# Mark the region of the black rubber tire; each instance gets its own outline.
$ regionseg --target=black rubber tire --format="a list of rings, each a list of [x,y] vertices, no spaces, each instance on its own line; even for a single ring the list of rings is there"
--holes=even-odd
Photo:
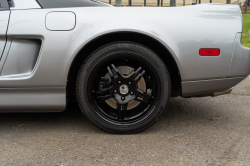
[[[146,129],[153,125],[160,117],[166,108],[167,104],[169,101],[171,90],[170,76],[166,67],[159,57],[152,51],[148,48],[136,43],[128,42],[119,42],[115,43],[112,43],[98,49],[93,53],[89,57],[83,64],[79,72],[76,84],[76,94],[78,103],[80,108],[85,116],[98,127],[104,130],[112,133],[127,134],[132,133],[136,133]],[[135,125],[117,125],[111,124],[104,120],[94,111],[90,103],[86,92],[87,90],[87,84],[92,71],[100,62],[114,53],[116,54],[123,53],[134,54],[147,61],[154,67],[158,74],[160,79],[159,83],[160,87],[156,87],[160,89],[159,99],[151,114],[145,119],[141,122]]]

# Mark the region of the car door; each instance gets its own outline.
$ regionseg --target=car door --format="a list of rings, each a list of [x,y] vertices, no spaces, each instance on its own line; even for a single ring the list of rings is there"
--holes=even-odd
[[[5,47],[6,41],[6,35],[8,24],[10,13],[9,6],[7,0],[0,0],[0,57],[1,57]]]

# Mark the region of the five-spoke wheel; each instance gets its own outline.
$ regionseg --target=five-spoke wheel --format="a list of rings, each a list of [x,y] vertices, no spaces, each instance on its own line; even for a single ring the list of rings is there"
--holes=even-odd
[[[99,91],[96,92],[97,96],[97,99],[104,100],[106,100],[112,98],[116,100],[117,106],[117,119],[123,120],[127,117],[126,116],[128,105],[128,103],[133,100],[138,101],[144,103],[149,103],[152,97],[137,87],[138,82],[140,81],[142,77],[145,73],[144,69],[140,74],[141,67],[140,67],[135,71],[133,71],[127,75],[123,74],[116,68],[114,64],[111,64],[112,68],[112,70],[108,65],[107,70],[108,70],[111,81],[107,78],[105,77],[101,77],[101,80],[99,86]]]
[[[86,116],[97,126],[107,131],[115,133],[134,133],[146,129],[156,122],[165,109],[165,108],[170,96],[170,80],[169,75],[165,66],[159,58],[149,49],[134,43],[121,42],[109,45],[98,50],[84,63],[79,73],[76,92],[79,105]]]

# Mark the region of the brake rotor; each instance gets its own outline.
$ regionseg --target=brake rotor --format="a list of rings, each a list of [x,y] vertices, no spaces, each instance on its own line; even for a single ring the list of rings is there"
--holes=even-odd
[[[128,66],[118,66],[117,68],[120,72],[120,73],[124,75],[127,75],[136,69],[133,68]],[[142,77],[138,83],[136,87],[144,92],[146,92],[146,84],[144,78]],[[115,99],[111,98],[107,100],[104,101],[109,105],[109,106],[115,109],[117,109],[117,101]],[[140,104],[140,102],[133,100],[132,100],[128,102],[127,110],[133,109],[134,108]],[[109,73],[108,73],[104,76],[109,79],[109,84],[111,81],[111,79]]]

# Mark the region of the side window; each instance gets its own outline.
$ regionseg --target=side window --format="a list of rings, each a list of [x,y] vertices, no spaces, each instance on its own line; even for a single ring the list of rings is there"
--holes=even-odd
[[[0,0],[0,10],[9,10],[9,6],[7,0]]]
[[[98,0],[37,0],[38,3],[44,8],[62,8],[79,7],[87,7],[102,6],[106,6],[105,3],[102,2]]]

